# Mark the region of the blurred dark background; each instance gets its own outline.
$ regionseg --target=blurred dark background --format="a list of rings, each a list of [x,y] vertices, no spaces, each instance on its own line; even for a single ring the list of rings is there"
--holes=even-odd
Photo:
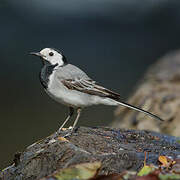
[[[89,1],[79,0],[52,0],[33,0],[29,1],[19,0],[0,0],[0,67],[1,65],[0,78],[1,86],[0,95],[0,169],[10,164],[14,153],[18,151],[22,151],[25,147],[42,138],[56,131],[67,115],[67,109],[63,105],[59,105],[48,97],[43,90],[39,82],[38,74],[41,67],[41,63],[38,58],[32,57],[27,54],[32,51],[38,51],[46,47],[53,47],[63,51],[69,62],[78,66],[84,70],[94,79],[108,88],[118,91],[125,99],[127,97],[150,64],[154,63],[158,58],[168,52],[180,48],[180,0],[175,0],[168,1],[164,0],[93,0]],[[78,125],[89,126],[108,125],[113,118],[113,107],[96,106],[84,110]],[[68,125],[72,124],[72,120]]]

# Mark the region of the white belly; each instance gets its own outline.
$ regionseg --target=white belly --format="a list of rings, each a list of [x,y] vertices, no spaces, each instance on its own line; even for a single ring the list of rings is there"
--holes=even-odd
[[[88,106],[93,105],[93,103],[91,99],[93,98],[87,94],[87,95],[83,93],[73,90],[71,90],[65,89],[67,90],[59,89],[60,90],[56,89],[49,89],[45,91],[48,92],[46,93],[56,101],[65,105],[73,107],[84,107]]]
[[[46,91],[50,97],[52,97],[54,100],[67,106],[78,108],[79,107],[83,108],[88,106],[101,104],[114,106],[118,105],[117,102],[111,99],[107,98],[99,97],[100,96],[91,95],[83,93],[73,90],[61,90],[59,89],[58,91],[56,90],[51,89],[51,90]]]

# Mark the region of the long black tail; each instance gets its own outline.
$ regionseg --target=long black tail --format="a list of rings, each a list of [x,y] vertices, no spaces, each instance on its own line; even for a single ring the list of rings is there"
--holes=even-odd
[[[149,112],[142,109],[129,104],[124,102],[118,101],[117,102],[118,104],[129,108],[135,110],[139,112],[141,112],[154,118],[161,121],[165,121],[164,120],[157,116]]]

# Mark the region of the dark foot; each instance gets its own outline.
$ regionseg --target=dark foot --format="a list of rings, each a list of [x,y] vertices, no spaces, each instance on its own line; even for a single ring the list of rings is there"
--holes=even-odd
[[[70,132],[69,132],[62,137],[66,137],[65,138],[70,136],[74,133],[78,133],[77,132],[79,128],[80,127],[75,127],[75,128],[70,130]]]
[[[71,131],[67,133],[63,136],[62,137],[66,138],[71,136],[73,132]]]
[[[75,127],[73,130],[74,133],[78,133],[77,132],[79,128],[80,127]]]

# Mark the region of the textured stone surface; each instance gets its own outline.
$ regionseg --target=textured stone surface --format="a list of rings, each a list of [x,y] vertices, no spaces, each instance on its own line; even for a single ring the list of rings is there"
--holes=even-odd
[[[25,149],[21,154],[17,154],[14,161],[15,163],[4,170],[0,174],[0,178],[7,180],[31,180],[38,179],[51,174],[56,170],[68,167],[71,165],[78,164],[84,162],[102,161],[102,167],[99,174],[118,173],[127,170],[139,170],[143,166],[144,156],[144,151],[149,152],[147,163],[157,164],[158,155],[172,156],[174,158],[180,155],[180,144],[177,143],[177,138],[171,136],[167,136],[152,132],[133,130],[124,130],[99,127],[100,128],[91,128],[79,127],[71,136],[67,137],[67,141],[60,137],[64,136],[69,130],[63,131],[60,135],[54,134],[40,141],[33,144]]]

